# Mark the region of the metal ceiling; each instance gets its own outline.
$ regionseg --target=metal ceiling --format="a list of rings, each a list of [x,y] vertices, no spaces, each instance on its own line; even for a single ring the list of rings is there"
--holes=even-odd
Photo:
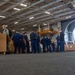
[[[73,5],[75,2],[74,0],[0,0],[0,16],[5,16],[5,18],[0,17],[0,28],[1,30],[1,26],[4,24],[8,25],[8,27],[12,30],[21,30],[21,28],[25,28],[25,30],[30,30],[31,27],[35,24],[39,25],[43,23],[49,23],[47,22],[51,23],[61,21],[65,19],[67,18],[65,17],[72,16],[69,18],[74,18],[75,14],[75,7],[74,9]],[[21,3],[24,4],[28,5],[27,6],[27,7],[22,6],[20,5]],[[19,11],[15,10],[14,9],[14,8],[18,8],[20,9]],[[50,14],[46,14],[45,11],[50,12]],[[28,18],[33,17],[35,18],[31,20]],[[13,24],[16,22],[18,22],[17,24]]]

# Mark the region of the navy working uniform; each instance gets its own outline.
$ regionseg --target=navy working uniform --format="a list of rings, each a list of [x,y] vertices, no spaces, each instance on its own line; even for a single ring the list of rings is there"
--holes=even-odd
[[[14,48],[14,53],[16,53],[18,48],[18,52],[19,54],[20,52],[20,42],[22,39],[20,34],[19,33],[15,33],[13,36],[12,41],[13,39],[15,50]]]
[[[30,38],[31,42],[32,52],[36,53],[38,49],[37,46],[37,34],[33,31],[32,33],[31,31]]]
[[[55,43],[53,41],[51,45],[52,45],[53,53],[55,50]]]
[[[47,50],[50,52],[52,52],[51,45],[51,39],[52,38],[48,37],[46,39],[47,46]]]
[[[40,53],[40,37],[38,32],[37,39],[37,45],[38,53]]]
[[[57,42],[57,45],[56,52],[58,52],[60,48],[60,38],[59,34],[56,38]]]
[[[45,35],[41,40],[41,44],[43,45],[43,53],[45,53],[47,48],[47,42],[46,44],[47,40]]]
[[[25,47],[25,40],[23,35],[21,35],[20,45],[22,50],[22,53],[24,53]]]
[[[28,36],[26,35],[24,35],[24,38],[26,42],[27,53],[30,53],[29,44]]]
[[[60,32],[60,51],[63,52],[64,50],[64,33],[62,32]]]

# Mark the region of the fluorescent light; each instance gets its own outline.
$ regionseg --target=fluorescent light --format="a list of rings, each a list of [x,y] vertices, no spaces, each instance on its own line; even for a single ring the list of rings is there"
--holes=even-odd
[[[2,16],[0,15],[1,18],[5,18],[5,16]]]
[[[20,3],[22,4],[19,5],[26,7],[28,6],[25,4]]]
[[[12,32],[15,32],[15,30],[12,30]]]
[[[21,28],[21,30],[24,30],[24,28]]]
[[[72,3],[72,4],[75,9],[75,3]]]
[[[75,4],[72,6],[75,7]]]
[[[71,16],[67,16],[66,19],[73,17]]]
[[[75,9],[75,1],[73,1],[72,4]]]
[[[20,11],[20,9],[18,8],[12,8],[15,10]]]
[[[50,14],[50,12],[46,11],[45,12],[46,14]]]
[[[31,17],[28,19],[33,19],[35,17]]]
[[[34,27],[38,25],[36,24],[34,25],[32,26]]]
[[[43,23],[44,26],[48,24],[44,23]]]
[[[13,23],[16,24],[18,24],[18,22]]]

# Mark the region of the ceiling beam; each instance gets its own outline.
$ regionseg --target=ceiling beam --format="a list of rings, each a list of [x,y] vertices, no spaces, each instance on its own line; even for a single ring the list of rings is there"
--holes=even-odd
[[[47,19],[47,21],[45,20],[45,23],[54,23],[54,22],[59,22],[63,20],[65,20],[64,16],[67,17],[64,15],[63,17],[62,16],[60,18],[57,19],[57,18],[56,18],[50,21],[50,19]],[[31,25],[30,23],[29,25],[19,26],[16,28],[20,30],[21,28],[24,28],[28,26]],[[75,14],[70,15],[72,16],[72,18],[75,17]],[[38,25],[44,22],[43,22],[38,23]],[[69,16],[70,14],[68,14]],[[32,27],[32,26],[29,26]],[[32,24],[32,25],[34,25]],[[15,27],[14,28],[15,28]]]
[[[39,16],[41,17],[33,18],[35,19],[30,21],[32,21],[42,18],[49,17],[47,16],[53,17],[54,14],[56,14],[67,11],[67,8],[66,10],[58,11],[51,14],[50,15],[46,14],[43,16]],[[26,23],[26,22],[30,22],[28,21],[22,21]],[[23,22],[19,23],[22,24],[22,23]]]
[[[60,1],[62,0],[58,0],[56,1],[55,1],[51,3],[48,4],[36,9],[30,11],[26,13],[22,14],[21,15],[16,17],[17,18],[21,17],[28,14],[33,13],[33,12],[41,10],[47,7]],[[5,23],[14,19],[16,18],[12,18],[4,22]],[[24,9],[24,10],[28,8],[29,7],[25,8]],[[31,7],[30,5],[29,8]],[[34,4],[33,5],[34,7]],[[36,4],[35,3],[35,5],[36,5]]]
[[[36,20],[37,19],[38,19],[50,16],[51,18],[51,15],[52,15],[63,12],[70,10],[68,7],[67,9],[65,9],[55,12],[49,15],[39,16],[41,17],[34,18],[34,20],[31,20],[32,21]],[[49,11],[52,10],[62,7],[64,5],[60,5],[60,6],[55,7],[51,9],[49,9]],[[25,21],[18,23],[21,24],[22,24],[30,21],[30,20],[26,21]],[[44,13],[43,11],[42,13]],[[24,19],[23,18],[23,20],[24,20]],[[10,24],[11,24],[11,23],[10,22]]]
[[[0,2],[0,6],[1,6],[8,2],[10,0],[7,0],[1,3]]]
[[[10,7],[4,10],[0,13],[1,14],[15,7],[21,3],[25,2],[27,0],[22,0],[21,2],[17,3],[14,5],[13,5]]]
[[[59,8],[63,6],[64,5],[60,5],[56,7],[55,7],[51,9],[51,8],[46,11],[51,11]],[[34,16],[34,17],[43,13],[45,12],[43,10],[43,12],[32,15],[30,15],[30,16]],[[24,20],[28,18],[29,16],[28,17],[26,18],[24,18],[20,20],[16,20],[19,21]],[[67,5],[69,3],[68,1]],[[68,8],[69,10],[71,9],[69,8]],[[63,11],[63,10],[62,9],[62,11]],[[59,12],[59,11],[58,10],[58,12]]]
[[[55,12],[51,14],[49,15],[53,15],[57,13],[59,13],[70,9],[68,8],[66,9],[65,9]],[[51,8],[46,11],[51,11],[61,7],[64,5],[61,5],[53,8]],[[22,22],[20,21],[28,19],[29,15],[28,17],[25,17],[21,19],[21,17],[18,21],[17,19],[16,22]],[[45,11],[32,15],[29,16],[34,16],[34,17],[44,13],[46,12]],[[41,16],[38,18],[39,17],[35,18],[35,19],[43,18],[44,16]],[[9,23],[7,24],[9,25],[15,23],[13,22]],[[29,22],[29,20],[27,21],[23,21],[25,22]],[[48,15],[47,15],[45,15],[46,18],[46,16],[50,16]]]
[[[53,7],[54,8],[48,9],[47,11],[51,11],[57,9],[63,6],[63,4],[56,7]],[[45,12],[44,11],[40,13],[38,13],[33,15],[34,17],[36,16],[39,15]],[[20,18],[20,20],[17,20],[19,22],[20,21],[21,22],[22,20],[28,19],[28,17],[22,18],[22,19]],[[13,22],[10,23],[8,23],[10,25],[10,24],[13,24]],[[29,20],[28,21],[24,21],[24,22],[29,22]],[[41,16],[39,18],[42,18]],[[68,8],[69,10],[70,8]],[[46,15],[44,17],[46,17]],[[29,15],[32,16],[32,15]],[[68,4],[69,2],[67,4]],[[59,12],[59,11],[58,12]],[[38,19],[38,18],[37,18]]]
[[[22,11],[31,7],[44,1],[45,0],[41,0],[37,2],[32,4],[32,5],[29,6],[25,8],[23,8],[19,11],[15,11],[15,12],[11,14],[6,17],[7,18],[13,15]],[[4,23],[14,19],[18,17],[19,16],[12,18],[4,22]],[[20,4],[19,2],[18,6]],[[24,0],[24,1],[25,1],[26,0]],[[1,18],[1,20],[2,20],[2,19]]]
[[[68,12],[57,15],[54,17],[52,18],[57,18],[62,16],[70,14],[74,14],[75,13],[75,11],[73,12],[74,11],[69,11],[71,12]],[[40,20],[36,21],[35,23],[36,23],[46,20],[46,19],[50,19],[50,17]],[[27,24],[24,25],[32,24],[31,23],[31,22]]]
[[[54,10],[63,6],[64,5],[60,5],[51,9],[48,9],[48,11]],[[44,18],[42,17],[47,17],[47,15],[43,16],[41,16],[34,19]],[[30,21],[28,20],[29,21],[24,21],[19,24],[25,23]],[[26,18],[22,19],[22,20],[26,20],[24,19]],[[67,5],[69,3],[68,1]],[[56,12],[59,13],[59,12],[60,11]],[[68,7],[68,9],[69,9],[69,8]],[[36,14],[35,13],[35,15],[36,15]],[[34,16],[34,15],[33,14],[33,16]],[[20,19],[20,21],[21,21],[21,20]]]
[[[75,13],[75,12],[70,11],[70,12],[63,13],[60,15],[55,16],[54,18],[58,19],[59,18],[63,16],[65,17],[65,16],[70,14],[70,15]],[[49,17],[48,18],[42,19],[37,21],[33,23],[34,22],[31,22],[27,24],[23,23],[26,25],[34,24],[39,23],[42,21],[44,21],[48,19],[52,19]],[[16,27],[21,26],[24,24],[21,24]]]
[[[65,20],[64,16],[57,19],[57,18],[53,19],[52,21],[51,19],[47,19],[47,20],[45,20],[45,23],[55,23],[55,22],[59,22],[63,20]],[[24,25],[24,26],[19,26],[18,29],[20,29],[27,26],[32,25],[34,24]],[[71,15],[72,16],[72,18],[75,17],[75,14],[73,14]],[[44,22],[41,22],[38,25],[42,23],[43,24]],[[65,17],[67,17],[65,16]],[[70,14],[69,14],[70,15]],[[51,20],[51,21],[50,20]]]

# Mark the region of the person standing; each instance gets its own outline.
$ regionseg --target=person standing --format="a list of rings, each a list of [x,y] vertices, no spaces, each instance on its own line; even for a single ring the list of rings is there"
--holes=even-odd
[[[26,42],[26,45],[27,53],[30,53],[30,49],[28,36],[27,37],[27,32],[26,32],[24,33],[23,34],[24,38]]]
[[[64,50],[64,33],[61,29],[60,31],[60,51],[63,52]]]
[[[25,39],[24,38],[23,34],[21,34],[20,46],[21,46],[22,53],[25,53],[26,43]]]
[[[52,52],[51,43],[51,38],[52,37],[48,36],[46,38],[47,47],[47,51]]]
[[[56,38],[57,44],[56,52],[58,52],[60,48],[60,35],[59,32]]]
[[[33,54],[34,53],[36,53],[38,49],[37,46],[37,36],[36,32],[32,31],[30,35],[31,45]]]
[[[8,37],[9,35],[9,30],[7,29],[7,25],[2,25],[3,33],[7,35]]]
[[[52,43],[51,42],[53,53],[55,50],[55,42],[53,40]]]
[[[7,49],[6,53],[10,53],[9,46],[9,40],[10,42],[9,34],[9,30],[7,29],[7,25],[2,25],[3,33],[6,34],[7,42]]]
[[[37,45],[38,53],[40,53],[40,34],[38,32],[37,37]]]
[[[43,36],[42,40],[41,38],[41,43],[43,47],[43,53],[46,53],[47,47],[47,40],[46,36]]]
[[[15,47],[14,52],[15,53],[17,53],[17,49],[18,49],[18,53],[20,53],[20,50],[21,46],[20,45],[22,38],[19,32],[18,31],[13,35],[12,39],[14,43],[14,49]]]

